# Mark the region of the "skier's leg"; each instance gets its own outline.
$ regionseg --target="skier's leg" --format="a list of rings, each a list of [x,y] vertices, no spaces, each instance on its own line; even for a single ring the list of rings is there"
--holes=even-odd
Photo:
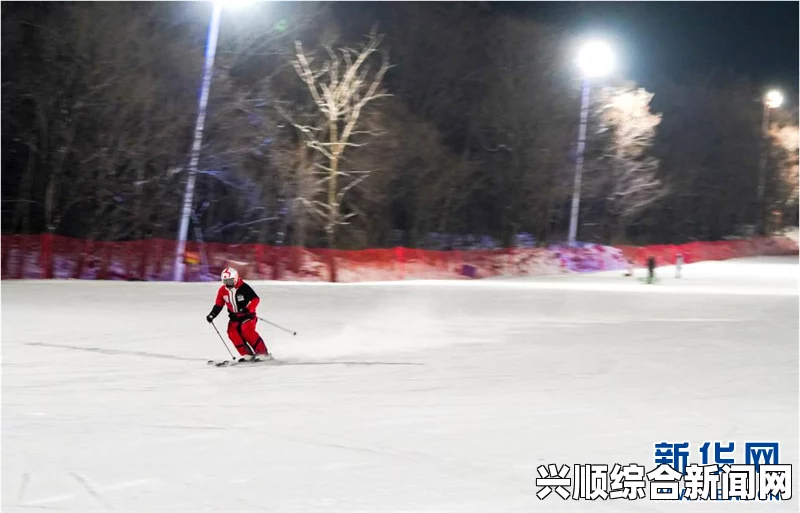
[[[257,355],[268,354],[268,350],[262,338],[256,330],[256,319],[249,319],[241,324],[241,330],[243,339],[249,343]]]
[[[229,338],[238,351],[241,356],[246,356],[251,354],[251,353],[246,344],[241,332],[241,323],[231,321],[228,325],[227,333]]]

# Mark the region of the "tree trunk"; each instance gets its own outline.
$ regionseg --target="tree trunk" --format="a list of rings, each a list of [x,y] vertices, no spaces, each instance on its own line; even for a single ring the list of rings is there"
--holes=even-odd
[[[307,233],[307,215],[303,206],[298,204],[297,211],[294,215],[292,245],[302,247],[306,247]]]
[[[330,177],[328,185],[328,193],[329,217],[326,229],[327,233],[329,252],[328,258],[329,268],[329,278],[331,282],[337,282],[335,259],[333,253],[336,246],[336,226],[339,216],[339,206],[337,200],[337,187],[339,156],[341,150],[338,144],[338,131],[336,123],[334,122],[329,125],[330,131],[330,141],[334,144],[330,161]]]
[[[336,188],[336,181],[337,176],[335,171],[338,167],[338,158],[334,158],[331,162],[332,174],[329,182],[328,199],[329,210],[326,230],[328,234],[328,244],[330,249],[335,249],[335,236],[336,226],[339,215],[339,208],[336,197],[337,193]]]
[[[45,218],[46,230],[50,233],[55,232],[55,226],[53,218],[54,214],[54,207],[56,183],[54,178],[51,178],[48,182],[45,194]]]
[[[31,191],[35,167],[34,148],[29,143],[28,148],[29,153],[27,163],[24,174],[21,178],[20,186],[17,197],[18,202],[15,207],[12,228],[12,233],[19,233],[18,228],[21,223],[21,233],[28,233],[30,222],[30,211]]]
[[[337,186],[339,158],[341,150],[338,145],[338,130],[335,121],[329,125],[330,133],[330,140],[333,144],[331,154],[328,187],[328,205],[330,209],[327,225],[329,249],[335,249],[335,230],[338,219],[339,209],[337,199]]]

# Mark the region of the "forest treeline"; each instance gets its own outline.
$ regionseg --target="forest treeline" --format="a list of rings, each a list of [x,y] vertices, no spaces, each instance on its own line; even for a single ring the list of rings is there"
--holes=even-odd
[[[572,58],[576,33],[528,19],[493,12],[481,3],[393,3],[379,10],[333,4],[268,2],[223,14],[194,197],[190,239],[357,248],[392,246],[439,248],[463,244],[464,236],[508,246],[524,240],[542,243],[565,240],[568,227],[579,122],[581,83]],[[2,227],[4,233],[51,233],[100,240],[176,238],[194,130],[210,6],[201,2],[4,3],[2,7]],[[762,218],[768,230],[798,222],[797,111],[773,110],[768,137],[762,137],[763,85],[714,69],[704,74],[666,81],[654,92],[618,76],[592,84],[578,240],[610,243],[676,243],[744,235]],[[759,205],[756,194],[762,156],[765,160],[764,200]]]

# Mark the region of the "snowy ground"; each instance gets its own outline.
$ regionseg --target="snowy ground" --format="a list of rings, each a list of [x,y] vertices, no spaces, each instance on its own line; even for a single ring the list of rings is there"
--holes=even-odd
[[[653,443],[691,441],[693,462],[703,441],[736,441],[738,463],[745,441],[780,441],[782,463],[798,463],[798,258],[759,258],[685,265],[682,280],[672,279],[673,269],[659,269],[661,281],[653,287],[615,273],[544,278],[336,285],[325,284],[253,283],[263,299],[260,315],[299,330],[294,338],[259,323],[272,352],[288,366],[210,368],[204,360],[227,355],[205,318],[215,294],[215,284],[3,281],[2,285],[2,511],[61,511],[365,511],[732,511],[733,503],[589,502],[536,497],[536,466],[549,463],[639,463],[653,469]],[[800,492],[795,475],[792,501],[737,505],[743,511],[796,511]]]

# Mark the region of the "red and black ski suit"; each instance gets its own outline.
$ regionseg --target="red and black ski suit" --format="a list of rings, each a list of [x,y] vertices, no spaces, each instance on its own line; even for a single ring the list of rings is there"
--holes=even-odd
[[[257,354],[268,354],[267,348],[262,338],[256,331],[256,325],[257,321],[256,312],[260,299],[253,289],[240,278],[232,288],[220,286],[212,311],[207,317],[208,322],[212,322],[217,315],[222,311],[223,306],[227,306],[229,317],[227,333],[230,339],[241,355],[247,355],[252,354],[251,348]]]

